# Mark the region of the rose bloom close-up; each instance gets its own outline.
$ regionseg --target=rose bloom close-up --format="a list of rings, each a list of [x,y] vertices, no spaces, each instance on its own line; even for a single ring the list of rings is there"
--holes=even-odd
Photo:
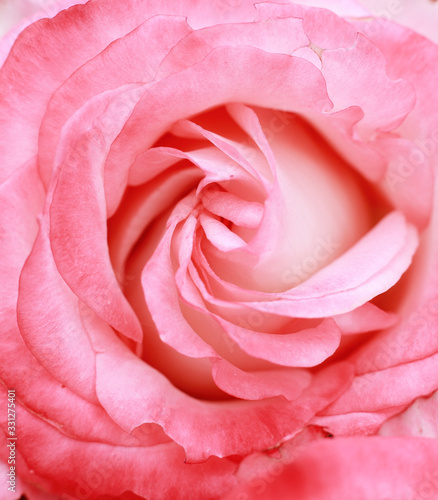
[[[415,500],[438,499],[438,2],[427,0],[297,0],[0,0],[0,315],[1,319],[0,370],[0,500]]]

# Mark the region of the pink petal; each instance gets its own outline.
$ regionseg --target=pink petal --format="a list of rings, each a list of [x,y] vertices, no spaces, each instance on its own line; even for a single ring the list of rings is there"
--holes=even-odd
[[[124,131],[115,142],[108,160],[108,167],[116,164],[121,168],[134,163],[136,156],[147,149],[174,123],[179,120],[227,102],[245,102],[261,106],[296,111],[311,109],[320,111],[331,108],[325,89],[325,84],[321,74],[312,64],[304,60],[280,54],[268,54],[253,47],[218,47],[199,63],[174,76],[170,76],[150,87],[128,121]],[[200,93],[193,88],[192,81],[202,81],[204,90]],[[131,144],[135,146],[127,154],[125,145],[128,137]],[[248,74],[252,75],[251,79],[246,78]],[[215,78],[220,73],[221,79]]]
[[[300,0],[294,3],[312,7],[316,7],[328,10],[334,12],[339,16],[352,17],[359,17],[367,14],[368,12],[362,5],[354,0],[339,0],[335,3],[329,0]],[[289,2],[285,0],[281,0],[274,3],[285,4],[289,7]]]
[[[121,207],[108,222],[108,237],[111,261],[117,275],[122,276],[125,262],[131,250],[142,234],[155,218],[178,201],[187,192],[189,188],[196,185],[200,180],[201,172],[194,168],[184,168],[176,172],[165,173],[152,181],[138,187],[129,189]]]
[[[362,333],[385,329],[395,325],[399,319],[396,314],[386,312],[369,302],[368,302],[348,313],[332,317],[341,330],[343,335],[353,335],[358,333]]]
[[[436,43],[438,43],[436,27],[438,20],[438,8],[435,2],[432,1],[428,2],[414,3],[407,0],[401,0],[383,6],[379,0],[361,0],[360,3],[369,10],[374,15],[379,17],[377,24],[368,30],[371,36],[374,35],[378,26],[382,30],[387,29],[389,23],[395,22],[406,26],[427,37]]]
[[[107,443],[120,443],[136,446],[140,441],[121,430],[108,416],[100,406],[89,402],[78,395],[52,376],[36,359],[24,343],[17,326],[12,325],[3,331],[2,349],[0,353],[0,387],[15,388],[20,401],[29,411],[43,419],[48,419],[61,432],[85,440]],[[59,360],[55,351],[51,359],[45,358],[46,365],[52,363],[55,367]],[[10,363],[11,359],[20,360],[20,363]],[[74,414],[78,418],[71,418]]]
[[[305,500],[314,500],[318,499],[333,500],[356,498],[361,500],[423,498],[434,498],[438,487],[438,477],[436,473],[436,464],[438,460],[438,450],[434,440],[415,438],[403,438],[364,437],[318,440],[308,446],[294,459],[285,457],[284,461],[259,456],[257,461],[262,462],[258,468],[257,481],[242,481],[241,485],[224,499],[247,498],[269,498]],[[250,476],[251,470],[245,470],[245,461],[241,466],[241,475]]]
[[[408,144],[402,142],[401,147],[391,159],[390,171],[382,186],[386,193],[400,206],[406,211],[407,215],[419,225],[425,225],[433,196],[433,165],[438,159],[438,138],[437,134],[438,120],[436,114],[429,112],[438,105],[438,101],[433,84],[436,78],[436,66],[432,63],[438,56],[438,47],[421,36],[392,22],[385,22],[383,30],[379,20],[374,22],[356,22],[355,25],[372,40],[385,56],[387,63],[387,71],[391,78],[402,78],[412,84],[416,94],[415,107],[406,118],[397,131],[401,137],[410,140]],[[418,189],[422,189],[423,199],[418,197]],[[409,48],[401,54],[399,47]],[[409,201],[410,197],[418,206]],[[423,54],[420,59],[417,54]]]
[[[310,385],[312,376],[308,371],[302,370],[273,370],[245,372],[234,366],[223,359],[214,362],[212,368],[212,373],[216,384],[225,392],[238,398],[246,400],[258,400],[278,396],[283,396],[290,401],[296,400],[301,394],[304,388]]]
[[[205,235],[212,245],[222,252],[228,252],[240,249],[246,246],[246,242],[236,234],[226,227],[223,223],[216,219],[207,215],[201,214],[199,219],[201,225],[204,230]]]
[[[263,359],[282,366],[299,367],[309,367],[318,365],[331,356],[338,348],[341,336],[340,332],[334,321],[327,319],[320,323],[317,327],[300,330],[294,333],[278,334],[251,331],[226,321],[218,317],[217,320],[228,335],[246,352],[254,357]]]
[[[49,98],[71,73],[102,50],[114,39],[124,35],[138,25],[144,10],[127,3],[123,7],[111,0],[104,10],[100,8],[101,1],[74,6],[70,10],[61,12],[56,18],[41,20],[29,26],[18,38],[0,74],[0,83],[3,92],[0,104],[0,118],[4,132],[0,139],[0,155],[2,159],[2,178],[37,153],[37,145],[39,126],[45,112]],[[83,30],[93,34],[92,38],[82,36]],[[19,147],[11,147],[16,141],[20,137]],[[119,23],[114,23],[114,19],[118,19]],[[39,85],[33,85],[36,80]]]
[[[118,0],[99,0],[83,5],[76,5],[52,19],[44,19],[30,25],[18,38],[0,75],[0,83],[4,93],[0,102],[0,120],[8,123],[0,140],[0,155],[2,159],[2,180],[14,169],[25,162],[37,152],[38,131],[50,97],[74,71],[103,51],[110,43],[127,34],[147,20],[157,15],[188,16],[193,27],[202,27],[217,23],[219,18],[241,22],[253,20],[255,12],[252,2],[245,2],[235,9],[222,9],[200,8],[199,4],[191,1],[177,4],[172,0],[163,1],[158,4],[144,3],[139,4],[131,0],[125,1],[122,6]],[[17,137],[20,137],[20,147],[11,148]],[[10,45],[10,41],[0,56],[4,56]],[[83,33],[92,33],[91,37],[83,36]],[[36,80],[39,84],[33,85]]]
[[[396,211],[387,216],[355,245],[343,255],[295,288],[278,296],[279,301],[244,303],[248,306],[263,311],[300,317],[320,317],[340,314],[352,310],[390,288],[396,282],[409,265],[418,243],[416,230]]]
[[[108,105],[104,113],[95,119],[94,127],[87,131],[75,130],[74,121],[71,130],[67,129],[65,135],[65,157],[60,159],[61,164],[50,210],[50,240],[56,264],[61,275],[73,291],[88,305],[116,329],[135,340],[141,339],[142,334],[138,320],[121,292],[109,259],[107,238],[105,197],[103,182],[103,164],[114,136],[119,133],[129,109],[124,108],[123,114],[116,106],[126,94],[122,91]],[[94,106],[94,101],[90,101],[90,107]],[[127,92],[136,92],[136,88]],[[86,127],[86,122],[80,126]]]
[[[198,193],[210,183],[219,183],[233,180],[237,190],[243,186],[250,196],[256,193],[258,198],[263,190],[255,180],[257,175],[252,166],[243,162],[239,163],[226,156],[231,150],[220,143],[220,139],[216,137],[215,144],[220,148],[208,147],[186,152],[171,148],[152,148],[143,154],[139,155],[130,170],[130,182],[135,185],[148,181],[175,164],[178,159],[190,161],[204,172],[205,176],[197,188]],[[203,130],[194,124],[187,122],[187,126],[198,131]],[[213,134],[206,133],[207,138],[212,138]],[[225,154],[219,150],[224,149]],[[227,187],[231,187],[230,182]]]
[[[167,230],[167,231],[153,255],[144,268],[142,275],[142,284],[147,305],[161,339],[182,354],[193,357],[215,357],[215,352],[209,345],[204,342],[190,326],[181,312],[171,259],[171,241],[176,223]],[[196,222],[192,217],[192,221]]]
[[[438,266],[438,234],[435,229],[438,223],[438,210],[436,205],[429,227],[423,232],[421,248],[413,264],[413,272],[406,295],[404,306],[398,311],[400,318],[398,324],[373,339],[356,352],[353,359],[359,373],[372,372],[400,364],[425,358],[438,352],[438,337],[435,333],[438,327],[438,305],[437,301],[438,277],[436,270]],[[435,188],[435,200],[437,200],[438,187],[436,183]]]
[[[172,442],[149,447],[139,447],[127,445],[123,443],[111,445],[91,441],[79,440],[63,435],[49,423],[28,412],[25,407],[18,404],[17,411],[20,415],[20,421],[17,420],[17,433],[21,438],[20,453],[36,479],[43,478],[43,487],[47,485],[50,492],[63,496],[72,495],[76,498],[84,497],[98,499],[102,495],[111,495],[118,498],[126,491],[131,491],[143,498],[154,498],[158,500],[168,500],[178,491],[178,496],[205,498],[213,491],[220,495],[228,491],[235,483],[233,475],[236,465],[231,461],[214,457],[202,464],[184,464],[184,450]],[[2,427],[6,432],[7,426],[2,417]],[[2,403],[5,399],[2,390]]]
[[[170,53],[163,61],[157,75],[158,80],[187,68],[189,60],[191,65],[201,61],[216,47],[225,46],[250,46],[267,52],[276,53],[290,54],[299,47],[308,45],[309,41],[303,31],[302,20],[291,18],[287,19],[271,19],[270,23],[221,24],[200,30],[196,30],[176,44]]]
[[[18,282],[22,267],[31,250],[38,232],[37,218],[43,206],[45,193],[37,171],[36,160],[32,159],[26,165],[16,170],[10,178],[0,186],[0,224],[2,229],[0,233],[0,246],[2,258],[1,265],[2,285],[0,289],[0,307],[5,324],[16,324],[15,308],[18,292]]]
[[[133,355],[113,338],[111,347],[106,338],[106,350],[97,355],[97,388],[100,401],[111,417],[123,428],[129,432],[146,422],[154,422],[162,426],[167,435],[184,448],[189,461],[203,461],[210,455],[223,456],[234,454],[246,454],[257,448],[267,448],[299,429],[318,411],[343,392],[350,382],[351,367],[347,365],[334,366],[316,376],[312,385],[304,391],[300,399],[295,402],[287,402],[275,399],[250,402],[237,401],[217,403],[205,402],[191,398],[173,387],[163,376]],[[135,402],[134,406],[123,404],[126,400]],[[199,421],[204,422],[200,428]]]
[[[48,17],[51,18],[55,16],[62,10],[68,8],[73,5],[86,3],[87,0],[47,0],[42,3],[36,3],[31,0],[3,0],[0,6],[0,68],[8,56],[10,50],[18,36],[26,27],[40,19]]]
[[[409,404],[418,397],[427,395],[436,389],[438,382],[438,353],[418,361],[408,362],[395,366],[355,376],[351,387],[336,402],[325,410],[324,414],[330,415],[362,411],[372,411]],[[383,350],[382,357],[385,354]]]
[[[96,402],[95,385],[95,355],[86,332],[83,327],[79,310],[79,301],[62,279],[58,272],[52,256],[46,220],[44,221],[37,240],[21,274],[19,295],[17,307],[18,322],[22,336],[28,348],[39,362],[54,378],[79,395],[91,402]],[[41,310],[41,304],[45,304],[43,314]]]
[[[212,318],[219,324],[224,333],[246,353],[256,358],[266,360],[279,365],[295,367],[307,367],[319,364],[332,355],[339,345],[341,334],[334,321],[329,319],[325,320],[316,326],[298,329],[293,333],[288,333],[294,330],[293,322],[286,320],[281,334],[269,333],[263,333],[259,331],[250,330],[239,325],[240,321],[233,323],[228,321],[206,309],[202,300],[203,299],[207,302],[213,302],[214,300],[191,265],[189,265],[190,273],[199,292],[193,292],[194,285],[190,286],[187,279],[178,279],[184,269],[179,270],[177,276],[177,284],[182,297],[191,307]],[[267,322],[272,324],[272,320],[268,318]],[[198,296],[200,292],[202,299]]]
[[[430,220],[431,213],[433,206],[433,196],[434,176],[433,157],[421,150],[415,142],[399,138],[383,138],[376,141],[373,145],[387,160],[387,168],[384,177],[379,184],[382,191],[395,208],[403,212],[408,220],[420,228],[424,228]]]
[[[398,413],[403,410],[404,406],[387,408],[376,411],[367,411],[351,412],[343,414],[329,415],[317,415],[312,419],[312,423],[322,427],[335,436],[340,437],[364,436],[376,434],[383,423]]]
[[[337,5],[323,5],[330,2],[322,0],[319,6],[317,1],[309,2],[297,2],[293,4],[287,3],[273,3],[263,2],[256,4],[257,12],[257,21],[264,22],[272,19],[285,18],[302,18],[303,26],[304,31],[313,45],[321,49],[349,48],[354,44],[357,33],[352,25],[338,16],[345,15],[345,12],[340,13],[339,10],[343,7],[341,2],[337,2]],[[346,0],[343,3],[349,7],[354,5],[354,2]],[[311,4],[312,7],[303,6],[307,3]]]
[[[229,192],[216,190],[210,190],[207,194],[203,192],[203,204],[207,210],[230,221],[234,224],[252,229],[257,228],[261,221],[264,210],[262,203],[247,201]]]
[[[50,178],[50,173],[53,168],[54,157],[62,126],[77,110],[95,96],[103,92],[120,87],[129,82],[138,82],[147,83],[154,79],[155,74],[164,57],[178,41],[190,32],[185,19],[176,17],[157,16],[141,24],[128,34],[116,40],[91,60],[77,69],[52,96],[42,124],[39,142],[41,167],[46,179]],[[112,214],[117,205],[118,199],[114,188],[126,181],[126,170],[107,168],[105,172],[105,189],[109,213]],[[118,109],[123,113],[135,105],[137,98],[127,94],[125,100],[118,103]],[[145,46],[149,47],[147,51],[142,50]]]
[[[383,436],[401,436],[424,437],[438,439],[438,392],[434,392],[434,394],[428,398],[419,398],[406,410],[402,413],[385,422],[378,433]]]
[[[374,130],[390,130],[398,126],[415,105],[415,95],[409,82],[389,80],[386,73],[386,60],[379,50],[363,36],[359,34],[355,45],[349,49],[325,50],[322,55],[323,74],[325,78],[329,95],[335,106],[335,110],[355,105],[360,106],[364,113],[364,117],[358,125],[358,130],[365,138]],[[344,85],[347,78],[349,85]]]

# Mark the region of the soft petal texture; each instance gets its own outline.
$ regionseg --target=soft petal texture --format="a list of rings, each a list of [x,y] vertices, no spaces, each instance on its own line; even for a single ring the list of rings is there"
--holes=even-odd
[[[171,226],[152,257],[144,268],[142,275],[142,282],[146,299],[150,313],[157,327],[161,339],[183,354],[195,357],[211,357],[215,355],[214,350],[209,346],[197,335],[186,321],[179,307],[177,290],[174,280],[170,258],[170,242],[174,227]]]
[[[435,354],[420,360],[356,376],[350,388],[332,405],[323,412],[330,415],[362,410],[369,411],[409,404],[418,396],[430,394],[438,384],[438,354]],[[403,391],[396,390],[403,383]]]
[[[419,2],[415,2],[411,0],[399,0],[382,5],[382,3],[376,0],[360,0],[361,5],[368,9],[372,14],[381,18],[377,25],[369,28],[369,31],[372,35],[375,31],[384,30],[393,21],[404,25],[429,38],[436,43],[438,42],[436,26],[438,21],[438,7],[435,1],[424,0]]]
[[[38,175],[35,160],[33,159],[20,169],[4,183],[1,186],[0,208],[1,226],[0,241],[2,256],[1,266],[2,282],[0,306],[4,317],[10,316],[15,309],[15,304],[17,296],[18,282],[22,266],[30,251],[38,231],[37,217],[44,202],[44,192],[41,181]]]
[[[304,329],[294,333],[286,334],[278,334],[254,332],[232,324],[226,324],[224,320],[218,320],[233,341],[249,354],[258,358],[267,360],[279,365],[295,367],[309,367],[318,365],[333,354],[339,345],[340,339],[340,331],[333,320],[326,319],[316,327]]]
[[[224,456],[232,454],[246,454],[254,450],[254,435],[257,435],[258,447],[269,448],[278,442],[282,436],[294,433],[318,411],[322,409],[344,389],[344,384],[348,386],[352,367],[341,365],[319,374],[296,402],[287,402],[274,399],[268,399],[263,401],[211,403],[193,399],[177,390],[160,374],[127,351],[117,342],[113,341],[111,347],[107,345],[104,352],[97,354],[97,388],[99,400],[112,418],[123,428],[129,432],[147,422],[157,422],[172,439],[183,446],[190,461],[198,461],[206,459],[209,455]],[[136,402],[134,408],[127,408],[122,402],[126,398]],[[227,438],[223,436],[223,426],[228,429]],[[197,425],[201,417],[204,424],[201,428]]]
[[[22,441],[21,453],[26,456],[26,465],[33,470],[29,477],[39,476],[48,481],[52,492],[60,494],[64,492],[73,495],[95,498],[105,493],[117,497],[127,491],[131,491],[143,497],[171,500],[177,494],[180,498],[207,497],[213,487],[219,496],[227,491],[235,482],[232,473],[236,466],[231,461],[212,458],[205,463],[188,466],[184,461],[184,451],[174,443],[162,444],[151,447],[140,448],[91,442],[87,443],[78,441],[62,434],[52,426],[28,412],[18,404],[17,411],[23,415],[17,429]],[[52,453],[40,453],[44,446],[50,446]],[[172,479],[170,483],[166,472],[172,469]],[[1,390],[1,398],[5,401],[5,391]],[[112,462],[107,462],[110,455]],[[164,472],[166,480],[162,480]]]
[[[97,116],[95,127],[84,132],[76,130],[77,135],[67,132],[71,141],[66,148],[65,157],[59,159],[61,166],[50,209],[50,239],[55,261],[62,276],[77,295],[94,309],[118,330],[124,333],[127,337],[140,340],[142,336],[139,323],[121,292],[110,263],[107,246],[106,209],[102,181],[104,160],[114,137],[120,132],[120,123],[131,110],[125,109],[122,114],[116,104],[125,96],[123,90],[117,96],[105,103],[107,107],[104,114]],[[84,211],[78,211],[79,206]]]
[[[355,309],[349,313],[333,317],[336,323],[339,327],[344,335],[348,335],[372,331],[375,330],[385,329],[392,326],[398,322],[398,318],[396,314],[388,313],[380,309],[368,301],[367,303],[362,306]]]
[[[259,460],[264,462],[253,481],[248,481],[226,498],[230,500],[236,498],[246,499],[271,498],[305,500],[351,498],[352,493],[357,500],[394,499],[435,498],[438,487],[438,477],[436,471],[436,464],[438,460],[438,449],[434,440],[422,438],[393,438],[371,437],[328,440],[320,440],[312,444],[289,464],[287,457],[284,465],[281,460],[274,464],[275,460],[260,455]]]
[[[406,410],[402,413],[385,422],[383,426],[379,429],[379,434],[383,436],[403,436],[424,437],[438,439],[438,392],[436,392],[428,398],[419,398]]]
[[[278,370],[246,372],[240,370],[226,361],[222,359],[214,362],[212,373],[215,383],[227,393],[240,398],[250,400],[257,399],[255,400],[281,395],[292,401],[299,397],[303,389],[311,384],[311,376],[308,372],[296,370]]]
[[[95,387],[95,355],[81,321],[78,299],[66,285],[58,273],[49,248],[50,244],[46,226],[41,231],[30,256],[25,265],[21,274],[19,299],[17,304],[18,322],[22,336],[28,348],[43,367],[57,379],[79,395],[91,402],[96,402]],[[40,312],[41,299],[47,304],[43,319]],[[45,286],[36,288],[34,282],[43,281]]]
[[[315,7],[331,10],[329,11],[335,12],[338,16],[347,17],[352,17],[361,16],[367,13],[367,10],[362,6],[360,2],[356,2],[355,0],[339,0],[335,3],[328,0],[300,0],[295,3]],[[279,2],[274,2],[282,4],[283,3],[287,4],[290,2],[287,0],[282,0]]]
[[[28,26],[32,23],[40,19],[48,17],[53,17],[61,11],[73,5],[85,3],[87,0],[2,0],[0,3],[0,67],[7,57],[12,46],[20,33]]]
[[[407,222],[400,213],[394,212],[384,219],[347,252],[300,285],[282,294],[273,294],[270,301],[242,302],[244,306],[260,311],[309,318],[315,318],[327,315],[335,315],[348,312],[362,305],[376,295],[385,291],[395,283],[410,264],[414,252],[418,244],[417,230]],[[239,303],[232,303],[230,307],[239,308]],[[217,304],[225,303],[216,299]],[[382,249],[382,241],[386,241]]]

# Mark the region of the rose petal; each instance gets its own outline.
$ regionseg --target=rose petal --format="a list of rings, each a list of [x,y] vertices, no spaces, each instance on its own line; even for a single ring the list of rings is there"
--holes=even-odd
[[[54,378],[79,395],[91,402],[96,403],[95,384],[95,355],[81,321],[78,299],[70,290],[60,276],[53,260],[48,233],[47,222],[43,222],[39,235],[31,253],[21,273],[19,297],[17,307],[18,322],[22,336],[28,348],[39,362]],[[42,303],[46,304],[43,314],[40,307]],[[43,283],[44,286],[36,287],[34,283]]]
[[[97,387],[99,399],[110,415],[117,423],[129,432],[146,422],[154,422],[162,426],[167,435],[184,447],[187,456],[190,461],[203,461],[210,455],[223,456],[234,454],[246,454],[255,449],[270,447],[287,435],[296,431],[318,411],[344,391],[350,380],[351,368],[348,364],[335,366],[315,376],[314,383],[304,391],[300,399],[295,402],[289,403],[275,399],[269,399],[264,401],[209,403],[191,398],[173,387],[162,375],[130,353],[118,340],[105,337],[105,351],[97,354]],[[128,407],[121,402],[127,399],[136,403]],[[223,432],[223,428],[227,429],[227,436]],[[203,426],[197,425],[201,419]]]
[[[419,398],[406,410],[402,413],[385,422],[379,431],[379,435],[386,436],[401,436],[424,437],[438,439],[438,392],[434,392],[434,394],[428,398]]]
[[[347,313],[333,317],[336,323],[341,330],[343,335],[353,335],[358,333],[362,333],[385,329],[395,325],[399,319],[397,315],[392,313],[388,313],[369,302]]]
[[[315,366],[321,363],[333,354],[339,346],[341,335],[336,323],[329,319],[324,320],[317,327],[304,329],[294,333],[284,334],[261,333],[248,330],[218,318],[219,322],[229,336],[246,352],[251,355],[282,366],[301,367],[308,367]]]
[[[60,137],[61,128],[70,116],[94,96],[111,89],[115,89],[128,83],[149,82],[153,79],[161,61],[177,41],[186,36],[190,31],[185,18],[157,16],[148,20],[126,35],[116,40],[95,57],[75,71],[52,96],[42,124],[39,141],[41,170],[47,181],[52,171],[56,148]],[[120,184],[126,183],[126,171],[122,169],[113,169],[107,168],[105,172],[105,190],[109,215],[113,213],[119,200]],[[122,114],[135,105],[137,98],[128,94],[125,100],[118,103],[118,108]],[[141,50],[147,45],[148,51]]]
[[[161,339],[184,355],[194,357],[215,357],[215,351],[203,341],[190,326],[182,314],[178,301],[178,296],[171,260],[171,240],[176,226],[175,222],[167,231],[153,255],[144,268],[142,275],[142,284],[147,305]],[[190,232],[192,239],[195,221],[192,217],[188,223],[190,227],[186,239],[190,240]]]
[[[204,230],[205,235],[212,245],[222,252],[228,252],[240,249],[246,245],[246,242],[236,234],[229,229],[221,222],[214,218],[207,215],[201,214],[199,220],[201,225]]]
[[[412,29],[438,44],[436,28],[436,24],[438,20],[438,7],[433,1],[417,3],[413,3],[408,0],[400,0],[383,6],[379,0],[361,0],[361,4],[368,9],[375,15],[380,17],[375,25],[367,30],[372,37],[377,31],[388,29],[388,25],[396,22]]]
[[[264,22],[268,20],[281,18],[285,19],[293,17],[302,18],[303,28],[311,43],[319,49],[325,50],[326,49],[349,48],[354,44],[357,33],[352,25],[338,16],[346,14],[338,12],[342,7],[342,2],[337,2],[337,6],[329,5],[323,5],[330,2],[319,2],[311,1],[312,9],[307,6],[285,3],[273,3],[263,2],[256,4],[257,14],[256,22]],[[353,2],[347,0],[343,2],[345,6],[353,6]],[[295,2],[298,4],[305,4],[308,2]],[[312,7],[322,7],[317,9]]]
[[[243,47],[217,47],[202,61],[174,76],[170,76],[150,87],[128,121],[123,132],[115,142],[108,158],[108,165],[117,164],[120,169],[133,164],[137,155],[149,148],[172,124],[179,120],[227,102],[245,102],[261,106],[284,109],[289,111],[312,110],[320,111],[331,108],[325,89],[325,84],[321,74],[312,64],[300,58],[295,58],[281,54],[269,54],[254,48],[242,46]],[[192,81],[202,81],[205,91],[200,93],[192,87]],[[126,140],[127,136],[131,145],[130,150],[126,152]],[[251,79],[246,78],[249,73],[253,75]],[[215,78],[220,73],[221,79]],[[260,88],[265,90],[260,93]]]
[[[262,203],[247,201],[229,192],[211,189],[207,193],[203,193],[202,201],[205,208],[216,215],[224,218],[239,226],[255,229],[260,225],[264,210]]]
[[[315,425],[321,426],[334,436],[341,437],[348,437],[372,435],[376,434],[383,423],[398,413],[403,410],[404,406],[387,408],[377,411],[352,412],[343,414],[331,415],[316,415],[312,421]]]
[[[438,351],[438,338],[436,334],[438,322],[438,302],[437,298],[438,282],[436,270],[438,266],[438,234],[436,230],[438,219],[438,207],[435,203],[433,216],[429,226],[422,234],[422,243],[413,262],[411,278],[404,302],[397,313],[401,316],[399,323],[389,330],[385,331],[362,347],[355,353],[353,360],[357,368],[357,373],[365,373],[428,357]],[[438,200],[438,184],[435,184],[435,200]]]
[[[387,77],[385,65],[386,61],[380,51],[363,36],[359,34],[355,45],[350,49],[325,50],[322,55],[323,74],[325,78],[329,95],[335,105],[335,110],[358,104],[364,112],[364,117],[358,125],[358,131],[366,137],[375,130],[387,131],[396,127],[415,106],[415,95],[412,87],[407,81],[392,81]],[[348,86],[343,84],[346,78],[350,81]],[[373,89],[372,93],[368,89]],[[384,102],[385,106],[380,105]]]
[[[267,303],[259,302],[246,302],[245,305],[263,311],[300,317],[320,317],[339,314],[352,310],[385,291],[398,281],[401,275],[409,265],[418,243],[416,230],[408,224],[402,215],[396,211],[387,216],[355,245],[343,255],[292,290],[278,296],[278,300]]]
[[[61,164],[50,210],[50,239],[55,262],[63,278],[76,294],[111,325],[129,338],[136,340],[141,339],[142,333],[138,320],[121,292],[109,259],[107,238],[105,197],[103,183],[103,167],[106,156],[112,141],[119,132],[130,110],[125,108],[123,114],[117,105],[127,93],[123,91],[111,100],[104,113],[95,119],[94,126],[86,132],[78,131],[78,136],[74,135],[75,128],[66,131],[66,155]],[[136,88],[127,91],[138,96]]]
[[[0,85],[2,89],[2,98],[0,102],[0,118],[4,132],[0,139],[0,155],[2,159],[2,179],[36,153],[39,126],[46,109],[47,102],[52,94],[72,72],[102,50],[113,40],[127,33],[137,26],[144,15],[144,10],[127,3],[123,8],[112,0],[105,10],[100,8],[102,2],[98,1],[91,4],[75,5],[68,11],[63,11],[53,19],[44,19],[30,25],[18,38],[0,74]],[[83,30],[93,34],[91,38],[82,36]],[[19,147],[11,147],[16,141],[19,136]],[[114,24],[113,19],[118,19],[120,23]],[[34,85],[35,80],[40,83]]]
[[[0,186],[0,224],[2,228],[0,235],[0,245],[2,258],[0,268],[2,279],[2,286],[0,290],[0,307],[5,324],[16,323],[15,307],[18,291],[18,282],[22,266],[30,252],[38,231],[37,217],[41,210],[44,203],[44,190],[40,179],[38,175],[36,162],[34,158],[21,168],[16,170],[10,178]]]
[[[219,494],[227,492],[235,482],[233,475],[236,465],[231,461],[212,458],[205,463],[188,465],[184,463],[184,451],[174,443],[167,443],[149,447],[134,447],[127,445],[111,445],[94,442],[81,441],[62,434],[49,423],[42,420],[17,403],[17,411],[20,415],[20,420],[17,419],[17,433],[21,438],[20,452],[29,468],[33,469],[33,478],[42,477],[52,493],[74,495],[75,498],[87,497],[96,498],[106,494],[119,498],[126,491],[131,491],[143,498],[169,499],[178,490],[178,495],[204,497],[214,491]],[[8,428],[3,416],[1,422],[4,432]],[[172,470],[172,478],[168,477],[168,470]],[[1,396],[4,403],[5,397],[2,390]]]
[[[170,74],[184,70],[187,66],[189,61],[191,65],[203,60],[215,48],[221,46],[251,46],[267,52],[290,54],[299,47],[308,45],[309,41],[303,32],[302,19],[271,19],[271,23],[222,24],[193,32],[176,44],[169,54],[163,61],[157,75],[158,81]]]
[[[359,17],[368,14],[368,11],[362,6],[354,0],[338,0],[335,4],[329,0],[299,0],[296,2],[298,4],[326,9],[335,13],[340,16],[349,17]],[[283,3],[287,4],[290,2],[283,0],[274,3],[284,4]]]
[[[438,487],[438,477],[436,473],[436,465],[438,458],[438,450],[434,440],[418,438],[395,438],[369,437],[367,438],[343,438],[332,440],[318,440],[307,447],[296,459],[289,463],[286,458],[285,463],[262,456],[258,458],[264,462],[264,467],[259,467],[257,478],[262,480],[255,482],[245,481],[225,499],[246,498],[269,498],[307,500],[322,498],[326,500],[337,500],[341,498],[350,498],[353,491],[354,497],[362,500],[418,498],[433,498]],[[250,475],[250,471],[245,471],[245,461],[241,466],[243,474]]]
[[[123,276],[125,262],[134,245],[141,235],[153,221],[157,217],[178,201],[189,189],[197,184],[201,177],[201,173],[198,169],[187,167],[175,172],[167,172],[147,184],[129,190],[125,197],[125,201],[112,219],[108,220],[108,237],[111,260],[117,276]]]
[[[276,370],[245,372],[237,368],[223,359],[214,362],[212,366],[212,373],[215,383],[225,392],[241,399],[250,400],[258,400],[278,396],[283,396],[290,401],[296,400],[300,395],[305,387],[309,386],[311,381],[312,376],[309,372],[302,370]]]
[[[330,415],[344,413],[363,411],[372,411],[409,404],[418,397],[427,395],[436,389],[438,382],[438,353],[417,361],[410,362],[384,369],[356,376],[350,388],[332,405],[325,410],[324,414]]]

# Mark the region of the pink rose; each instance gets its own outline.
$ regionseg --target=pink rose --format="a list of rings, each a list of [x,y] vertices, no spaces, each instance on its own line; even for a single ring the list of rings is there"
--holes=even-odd
[[[0,357],[3,497],[14,499],[23,494],[29,499],[139,499],[405,499],[438,498],[437,462],[438,316],[436,169],[438,158],[437,44],[393,20],[400,14],[376,15],[350,0],[308,2],[315,6],[246,0],[184,1],[93,0],[52,4],[8,33],[0,45],[0,112],[2,296],[2,346]]]

